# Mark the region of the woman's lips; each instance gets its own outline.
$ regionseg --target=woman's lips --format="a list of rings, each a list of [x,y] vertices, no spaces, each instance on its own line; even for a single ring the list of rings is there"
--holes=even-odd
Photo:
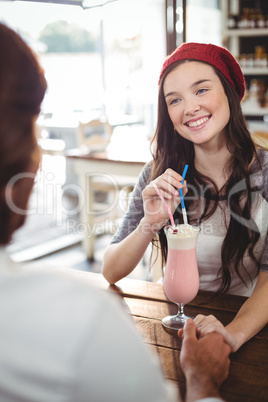
[[[185,125],[191,128],[198,128],[202,126],[202,125],[208,121],[211,116],[206,116],[199,119],[195,120],[188,121],[190,122],[185,123]]]

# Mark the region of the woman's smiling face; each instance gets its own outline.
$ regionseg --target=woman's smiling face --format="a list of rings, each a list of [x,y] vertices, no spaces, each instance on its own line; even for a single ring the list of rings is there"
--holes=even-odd
[[[180,64],[171,71],[165,79],[163,89],[169,115],[174,127],[179,134],[186,139],[191,141],[196,145],[212,145],[225,140],[224,131],[230,117],[230,112],[228,100],[221,82],[214,69],[209,65],[201,62],[193,61],[188,61]]]

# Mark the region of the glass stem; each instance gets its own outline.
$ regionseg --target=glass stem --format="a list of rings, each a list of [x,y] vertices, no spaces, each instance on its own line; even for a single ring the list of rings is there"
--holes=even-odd
[[[183,303],[179,303],[178,306],[179,310],[178,308],[178,314],[176,314],[180,317],[184,317],[184,305]]]

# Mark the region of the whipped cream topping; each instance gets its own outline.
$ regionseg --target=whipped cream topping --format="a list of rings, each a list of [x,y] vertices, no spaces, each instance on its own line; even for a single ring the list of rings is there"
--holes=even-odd
[[[187,224],[181,224],[173,227],[166,227],[165,229],[165,233],[167,237],[168,244],[168,248],[171,248],[179,250],[195,248],[197,240],[199,232],[200,232],[200,227]]]
[[[180,238],[191,237],[195,236],[200,232],[200,228],[197,226],[193,226],[189,224],[181,224],[173,227],[168,226],[166,232],[167,230],[168,235],[172,235],[173,237]]]

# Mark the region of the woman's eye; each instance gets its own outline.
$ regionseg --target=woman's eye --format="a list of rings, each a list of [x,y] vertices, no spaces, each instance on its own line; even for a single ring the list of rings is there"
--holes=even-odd
[[[171,105],[173,105],[180,102],[180,99],[176,98],[177,99],[173,99],[168,103]]]
[[[197,92],[197,94],[202,94],[208,91],[206,90],[208,89],[199,89]]]

